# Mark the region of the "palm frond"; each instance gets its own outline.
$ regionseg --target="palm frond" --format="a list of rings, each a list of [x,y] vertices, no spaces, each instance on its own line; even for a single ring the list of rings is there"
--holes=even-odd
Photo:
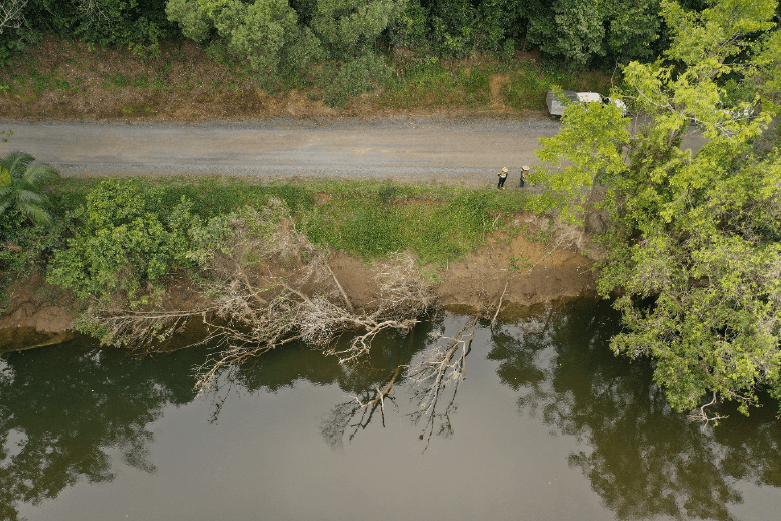
[[[21,202],[25,204],[35,204],[39,205],[44,204],[49,201],[44,195],[28,190],[21,189],[16,191],[16,199]]]
[[[48,212],[40,206],[31,204],[18,203],[17,207],[21,213],[30,219],[34,224],[51,224],[51,218]]]
[[[0,187],[9,187],[13,184],[13,180],[9,170],[7,168],[0,166]]]
[[[34,186],[42,182],[56,178],[58,175],[56,171],[48,165],[43,164],[39,164],[31,167],[27,168],[22,177],[23,180],[33,186]]]
[[[34,161],[34,157],[27,153],[18,151],[14,151],[0,161],[0,166],[6,168],[10,173],[13,178],[17,179],[22,177],[27,169],[29,164]]]
[[[12,204],[13,202],[13,199],[9,197],[7,198],[0,195],[0,215],[1,217]]]
[[[47,165],[39,165],[29,166],[34,157],[26,153],[14,151],[0,161],[0,215],[14,207],[35,224],[51,224],[51,217],[45,207],[48,203],[47,197],[39,192],[38,184],[58,176],[56,171]]]

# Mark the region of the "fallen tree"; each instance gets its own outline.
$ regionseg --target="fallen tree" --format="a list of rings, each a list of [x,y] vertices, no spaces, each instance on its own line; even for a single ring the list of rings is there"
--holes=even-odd
[[[459,385],[466,375],[465,366],[466,358],[471,351],[471,346],[479,320],[486,316],[481,311],[464,324],[453,336],[446,336],[441,332],[432,335],[432,344],[415,355],[409,364],[399,365],[373,389],[367,389],[334,407],[321,426],[321,433],[329,444],[335,448],[341,447],[346,433],[348,441],[352,441],[358,433],[368,427],[378,410],[383,427],[385,426],[386,399],[392,403],[394,409],[399,410],[395,398],[395,389],[399,386],[406,386],[411,394],[410,402],[414,404],[412,412],[406,414],[414,425],[422,424],[421,440],[425,440],[425,451],[433,435],[449,438],[453,433],[449,415],[456,410],[455,400]],[[444,400],[444,410],[439,400],[449,392]]]
[[[100,330],[103,341],[148,353],[161,348],[161,342],[184,328],[194,317],[199,317],[207,332],[196,344],[217,344],[219,350],[197,369],[197,388],[206,388],[223,370],[231,370],[271,350],[298,340],[337,357],[343,363],[354,362],[368,353],[374,338],[382,332],[392,330],[409,331],[435,302],[429,285],[420,277],[414,258],[405,254],[393,254],[377,267],[378,294],[370,306],[357,310],[329,265],[327,249],[313,244],[297,230],[283,202],[273,200],[262,210],[246,209],[222,219],[214,219],[195,234],[195,245],[190,255],[200,266],[202,304],[190,310],[172,309],[133,310],[105,301],[95,301],[81,319],[93,330]],[[336,348],[335,340],[346,331],[356,334],[345,348]]]

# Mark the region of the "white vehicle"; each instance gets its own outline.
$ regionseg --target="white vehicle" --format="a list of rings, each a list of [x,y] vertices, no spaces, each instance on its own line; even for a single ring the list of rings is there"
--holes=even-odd
[[[622,109],[622,115],[626,115],[627,108],[624,102],[619,99],[612,99],[595,92],[578,92],[565,90],[561,93],[573,102],[578,103],[589,103],[593,102],[606,104],[611,103]],[[554,94],[552,90],[548,90],[546,97],[546,101],[549,112],[552,116],[559,116],[563,115],[565,104],[558,98]]]

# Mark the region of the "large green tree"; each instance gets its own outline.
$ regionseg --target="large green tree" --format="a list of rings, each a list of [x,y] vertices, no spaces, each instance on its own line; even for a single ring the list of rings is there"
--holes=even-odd
[[[213,41],[222,44],[232,57],[247,64],[249,68],[264,74],[274,74],[278,72],[283,55],[283,48],[299,45],[307,40],[309,33],[301,34],[299,30],[297,13],[289,6],[287,0],[257,0],[249,3],[238,0],[167,0],[166,11],[170,20],[179,23],[185,36],[197,42]]]
[[[596,2],[589,0],[531,0],[522,7],[528,21],[527,38],[530,42],[537,44],[543,52],[553,56],[558,56],[569,62],[582,65],[606,57],[625,63],[630,59],[645,59],[650,57],[653,51],[651,44],[658,38],[660,29],[659,0],[639,0],[632,2],[617,0],[607,0]]]
[[[375,54],[376,44],[381,34],[389,28],[404,9],[407,0],[320,0],[294,3],[301,11],[300,16],[286,0],[168,0],[166,8],[169,19],[179,23],[185,36],[198,42],[209,43],[214,48],[223,48],[236,63],[244,64],[272,83],[283,78],[299,83],[316,82],[327,92],[326,103],[336,106],[344,104],[352,97],[367,90],[388,71],[383,58]],[[314,61],[319,67],[311,66]]]
[[[744,413],[758,400],[757,393],[764,388],[781,400],[781,153],[777,145],[777,133],[767,129],[777,110],[774,87],[781,62],[781,39],[772,21],[778,4],[773,0],[716,0],[701,12],[687,11],[675,2],[662,1],[662,13],[672,32],[672,43],[664,58],[650,64],[632,62],[624,68],[625,94],[638,113],[632,135],[626,130],[629,122],[614,106],[574,105],[565,110],[561,134],[545,141],[539,156],[550,164],[535,176],[551,190],[535,201],[540,208],[560,208],[571,220],[583,219],[588,195],[601,186],[607,189],[601,204],[609,212],[610,228],[603,238],[607,257],[600,265],[599,288],[605,296],[618,287],[620,294],[614,305],[623,312],[624,331],[612,338],[613,351],[633,357],[650,356],[656,360],[654,379],[666,389],[668,401],[679,411],[695,409],[714,399],[738,400]],[[683,136],[692,131],[701,132],[708,141],[699,151],[679,149]]]
[[[66,38],[75,37],[85,41],[105,45],[151,44],[156,47],[159,39],[176,35],[176,26],[167,20],[164,9],[164,2],[157,0],[29,0],[26,10],[26,18],[37,30],[52,31]]]

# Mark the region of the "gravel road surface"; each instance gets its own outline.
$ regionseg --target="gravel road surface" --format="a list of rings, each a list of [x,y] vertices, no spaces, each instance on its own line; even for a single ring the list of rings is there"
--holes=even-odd
[[[473,186],[494,184],[496,171],[505,165],[511,169],[510,184],[521,166],[540,163],[533,151],[540,147],[538,138],[556,135],[560,122],[545,118],[516,121],[488,120],[453,121],[429,118],[405,117],[372,121],[354,120],[301,121],[284,119],[236,123],[211,122],[200,124],[139,124],[84,122],[26,122],[0,121],[0,129],[15,131],[7,143],[0,142],[0,157],[14,150],[21,150],[54,167],[66,177],[118,175],[238,175],[282,179],[294,177],[321,177],[363,179],[394,179],[405,182],[427,182],[462,184]]]

